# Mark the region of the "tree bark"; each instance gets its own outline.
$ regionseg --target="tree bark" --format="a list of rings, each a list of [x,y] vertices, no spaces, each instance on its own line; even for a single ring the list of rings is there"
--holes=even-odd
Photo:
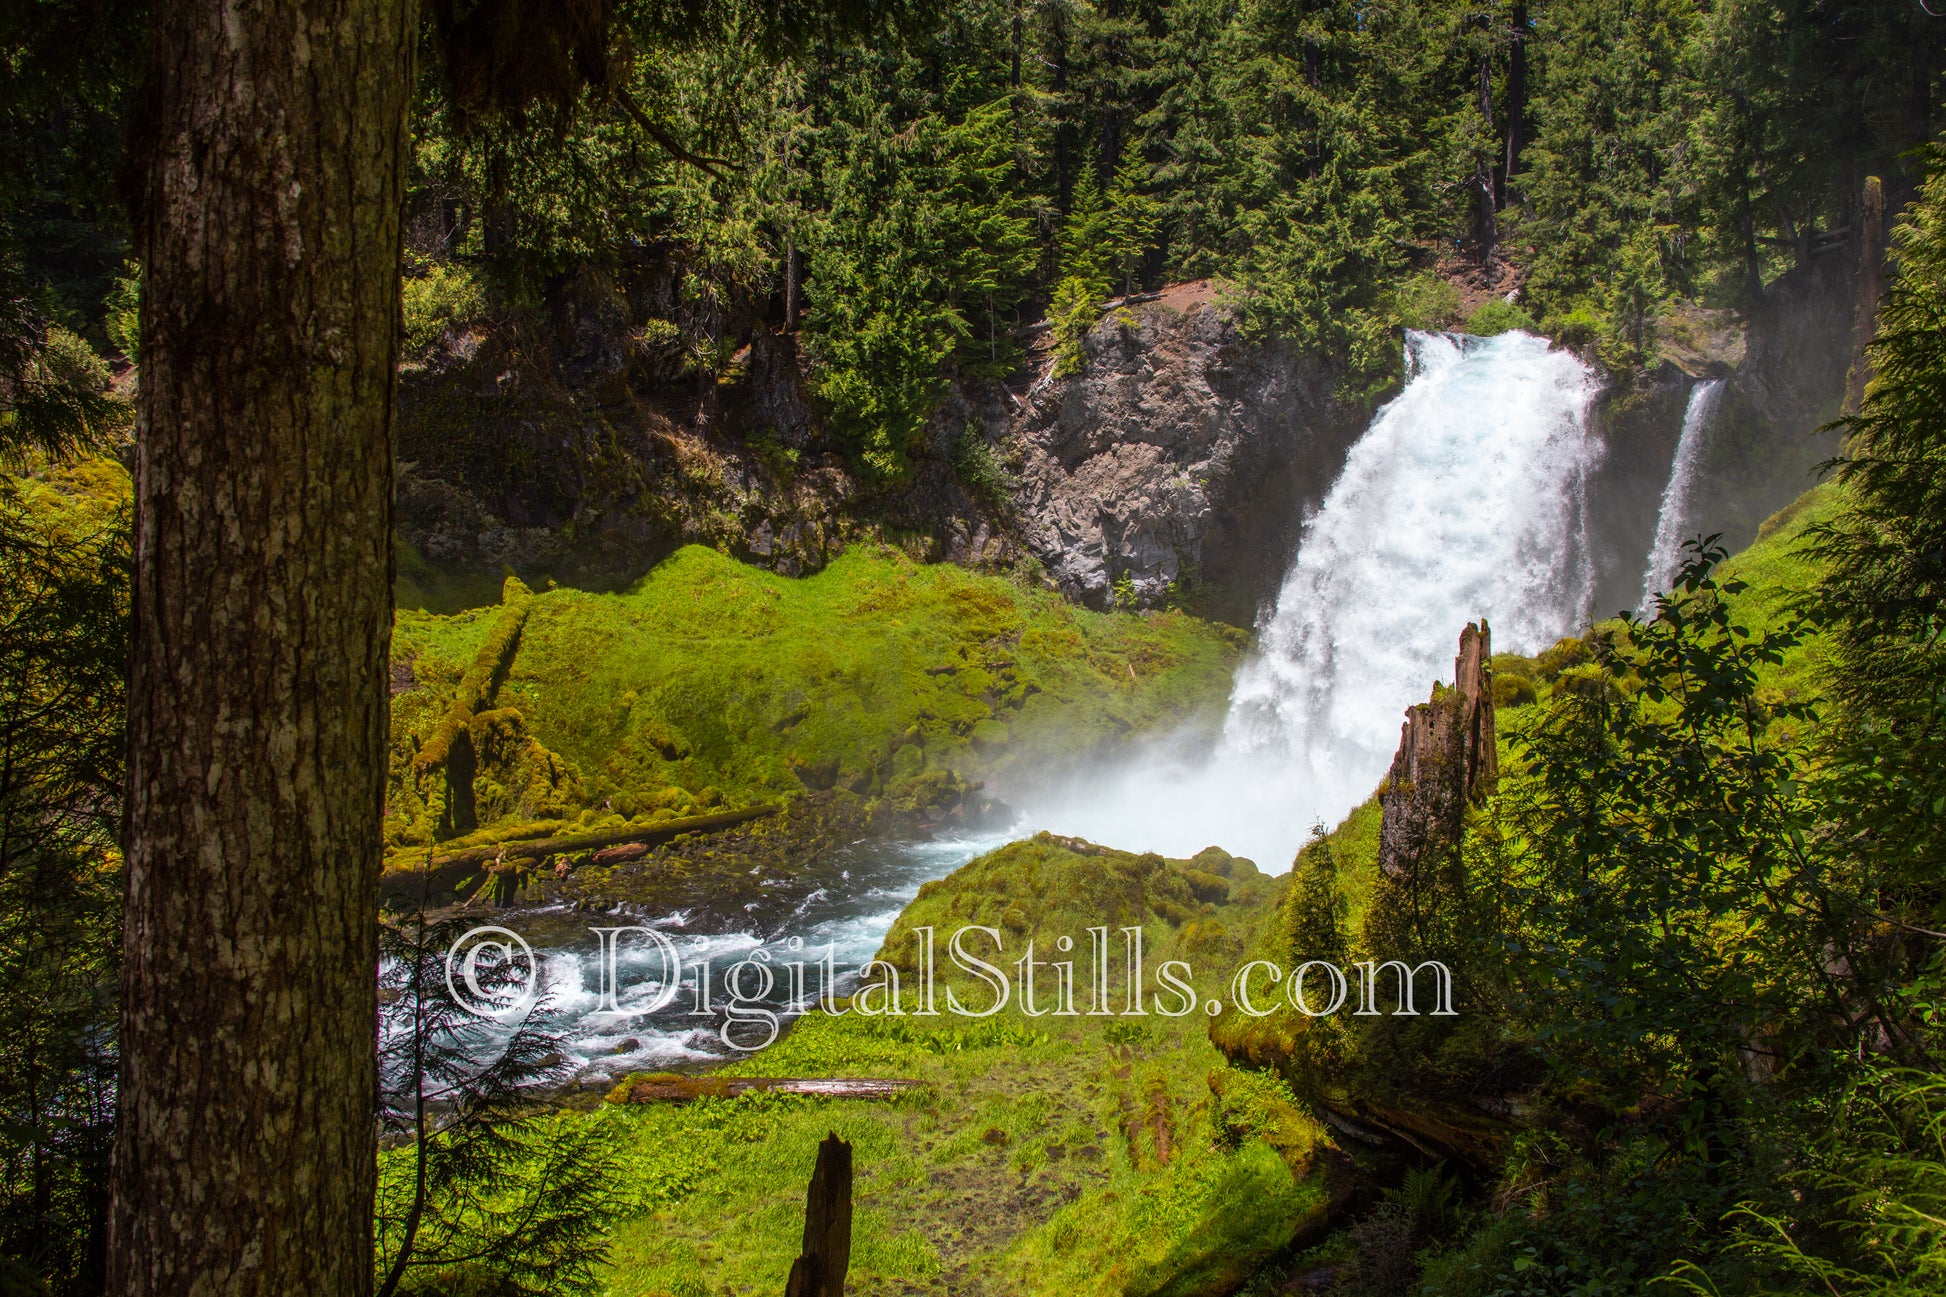
[[[1870,345],[1875,334],[1876,310],[1881,292],[1885,248],[1883,187],[1878,177],[1868,177],[1863,186],[1857,228],[1859,249],[1852,363],[1848,371],[1843,413],[1858,414],[1872,375]]]
[[[138,151],[136,239],[144,268],[129,740],[120,1120],[114,1157],[109,1292],[130,1295],[370,1294],[373,1280],[376,904],[387,727],[393,440],[401,222],[416,23],[413,0],[184,0],[156,7]]]
[[[1511,183],[1519,168],[1520,153],[1524,144],[1525,124],[1524,119],[1527,97],[1526,83],[1527,61],[1525,48],[1529,30],[1529,19],[1525,0],[1515,0],[1511,15],[1511,39],[1506,90],[1507,116],[1505,163],[1500,195],[1502,207],[1508,200]]]
[[[852,1208],[852,1147],[833,1133],[820,1143],[817,1159],[807,1193],[803,1249],[788,1275],[785,1297],[843,1297],[849,1260]]]

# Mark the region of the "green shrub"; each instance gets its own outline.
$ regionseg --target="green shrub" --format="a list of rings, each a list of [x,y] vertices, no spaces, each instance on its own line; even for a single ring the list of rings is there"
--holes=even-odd
[[[962,432],[956,446],[953,462],[955,474],[972,495],[994,507],[1004,507],[1011,502],[1017,483],[977,424],[969,423]]]
[[[428,263],[415,275],[409,274],[402,285],[403,345],[407,356],[423,355],[443,337],[477,320],[486,310],[486,296],[478,280],[469,268],[451,263]]]
[[[140,269],[134,262],[124,262],[123,271],[104,303],[106,310],[104,328],[110,340],[120,353],[132,363],[137,361],[139,342]]]
[[[1395,309],[1399,324],[1405,328],[1424,331],[1448,330],[1459,320],[1461,303],[1457,287],[1431,271],[1413,276],[1402,283],[1397,291]]]
[[[1516,330],[1535,332],[1539,327],[1530,314],[1517,304],[1495,297],[1484,303],[1467,319],[1462,331],[1473,336],[1490,337]]]
[[[1580,352],[1594,348],[1603,335],[1603,321],[1592,308],[1584,304],[1579,304],[1565,313],[1548,315],[1545,332],[1558,344]]]
[[[1101,292],[1096,284],[1077,276],[1067,276],[1057,285],[1048,312],[1055,342],[1053,377],[1064,378],[1080,372],[1086,365],[1085,337],[1100,315]]]
[[[1538,691],[1536,683],[1525,676],[1514,674],[1502,674],[1496,672],[1493,677],[1493,698],[1495,707],[1503,710],[1522,707],[1537,701]]]

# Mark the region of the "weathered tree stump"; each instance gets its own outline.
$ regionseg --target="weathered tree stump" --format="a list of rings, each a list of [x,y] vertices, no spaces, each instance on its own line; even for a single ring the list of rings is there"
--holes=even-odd
[[[820,1143],[817,1161],[808,1188],[802,1253],[792,1266],[784,1297],[843,1297],[849,1258],[852,1206],[852,1173],[851,1146],[833,1133]]]

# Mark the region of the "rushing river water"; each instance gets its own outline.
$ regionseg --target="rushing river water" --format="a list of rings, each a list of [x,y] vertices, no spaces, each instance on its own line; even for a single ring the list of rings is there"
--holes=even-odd
[[[824,884],[807,895],[792,914],[772,929],[691,931],[685,913],[634,916],[545,909],[482,916],[481,922],[513,929],[531,946],[541,967],[540,1002],[552,1009],[568,1065],[581,1082],[595,1085],[636,1070],[663,1070],[720,1061],[738,1052],[723,1040],[726,972],[740,961],[751,960],[776,970],[773,987],[758,1002],[785,1018],[791,1015],[789,965],[796,961],[810,966],[807,982],[813,999],[818,989],[816,965],[828,958],[838,974],[837,994],[848,993],[859,968],[873,957],[889,927],[922,885],[1021,834],[1012,830],[923,842],[859,842],[820,866]],[[602,940],[592,928],[641,924],[665,935],[683,963],[682,986],[665,1006],[650,1011],[663,992],[669,961],[653,940],[631,933],[615,938],[614,1006],[603,1003]],[[712,1012],[696,1012],[695,969],[711,970]],[[731,1032],[740,1045],[762,1037],[762,1024],[748,1021]],[[759,985],[754,971],[743,979],[747,991]]]

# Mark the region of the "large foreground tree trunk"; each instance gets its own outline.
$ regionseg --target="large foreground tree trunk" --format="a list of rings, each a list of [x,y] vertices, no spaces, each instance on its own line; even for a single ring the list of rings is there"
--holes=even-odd
[[[119,1294],[358,1294],[372,1291],[376,903],[385,751],[394,394],[402,198],[415,24],[412,0],[185,0],[155,6],[149,81],[135,129],[139,195],[136,234],[144,266],[134,632],[131,678],[120,1125],[114,1154],[110,1291]]]

